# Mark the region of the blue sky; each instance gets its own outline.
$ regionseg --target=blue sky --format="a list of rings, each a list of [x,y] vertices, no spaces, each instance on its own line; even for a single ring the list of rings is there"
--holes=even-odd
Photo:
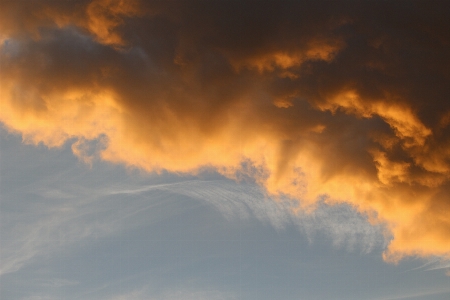
[[[309,215],[293,215],[287,205],[270,199],[259,186],[249,182],[237,183],[212,172],[194,176],[179,176],[172,174],[150,174],[97,160],[90,166],[80,161],[71,153],[69,144],[54,149],[23,144],[19,135],[9,134],[2,128],[1,135],[1,272],[1,297],[6,299],[308,299],[448,299],[450,294],[449,281],[442,264],[435,260],[407,259],[397,265],[384,263],[381,254],[386,245],[381,226],[373,226],[348,206],[331,207],[323,205]]]

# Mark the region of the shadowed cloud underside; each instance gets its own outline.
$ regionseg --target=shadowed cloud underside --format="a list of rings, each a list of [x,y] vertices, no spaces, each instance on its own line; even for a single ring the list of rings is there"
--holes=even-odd
[[[325,2],[321,3],[267,2],[263,5],[253,2],[180,1],[158,2],[107,0],[88,1],[1,1],[0,26],[0,96],[1,102],[0,119],[11,131],[21,133],[25,142],[57,147],[72,139],[77,139],[72,146],[73,153],[88,164],[98,155],[105,160],[151,171],[195,173],[204,168],[213,168],[232,179],[250,175],[272,195],[283,195],[300,200],[300,209],[308,209],[325,196],[327,203],[347,203],[368,216],[372,223],[385,222],[393,238],[385,253],[385,259],[395,261],[406,255],[449,257],[450,251],[450,100],[450,31],[449,4],[445,2],[387,2],[375,3]],[[93,150],[91,140],[100,139]]]

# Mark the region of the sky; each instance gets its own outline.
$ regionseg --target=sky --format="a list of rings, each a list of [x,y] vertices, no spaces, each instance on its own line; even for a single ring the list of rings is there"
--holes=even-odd
[[[450,293],[450,1],[143,1],[139,0],[19,1],[0,0],[0,297],[6,299],[344,299],[380,300],[397,299],[449,299]]]

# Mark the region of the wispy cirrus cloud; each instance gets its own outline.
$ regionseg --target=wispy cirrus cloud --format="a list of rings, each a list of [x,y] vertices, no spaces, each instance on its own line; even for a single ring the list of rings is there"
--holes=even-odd
[[[328,206],[323,204],[309,214],[303,212],[295,213],[293,209],[294,202],[289,199],[275,201],[267,196],[261,188],[255,185],[238,185],[227,180],[204,181],[200,180],[190,180],[172,183],[136,186],[131,185],[127,186],[117,182],[114,187],[106,187],[94,190],[81,186],[77,188],[78,194],[74,194],[69,184],[57,184],[63,187],[68,187],[68,191],[51,189],[41,185],[35,192],[32,185],[27,192],[39,197],[39,210],[34,207],[25,208],[16,216],[8,210],[3,210],[2,215],[7,216],[7,221],[3,221],[2,243],[2,266],[0,275],[12,273],[68,246],[74,247],[78,244],[117,235],[132,229],[148,225],[150,216],[159,213],[157,207],[168,198],[179,196],[186,196],[215,208],[229,221],[256,219],[272,226],[277,230],[283,230],[287,227],[295,227],[307,235],[312,243],[317,234],[326,234],[335,246],[365,252],[370,252],[375,249],[384,249],[387,241],[380,226],[374,226],[367,222],[366,218],[347,206]],[[123,195],[127,196],[126,206],[122,205]],[[112,211],[110,207],[116,207],[119,211]],[[159,216],[158,220],[164,219],[164,216]]]
[[[433,288],[435,289],[431,289],[418,291],[407,293],[402,294],[383,297],[374,299],[375,300],[390,300],[411,299],[426,299],[426,297],[450,293],[450,289],[448,288]]]
[[[192,300],[196,299],[200,300],[207,299],[215,300],[236,299],[240,298],[230,292],[215,290],[205,290],[201,289],[197,290],[191,287],[179,288],[168,290],[163,292],[157,296],[149,296],[149,286],[138,289],[118,295],[107,298],[107,300],[120,300],[135,299],[133,300],[156,299],[168,300],[175,299],[183,299]]]
[[[318,233],[325,233],[332,240],[334,245],[351,249],[359,249],[363,252],[371,252],[374,248],[383,249],[389,240],[389,236],[383,236],[383,224],[374,225],[369,223],[366,216],[359,214],[349,206],[345,205],[330,206],[322,203],[314,210],[310,212],[305,212],[301,210],[296,211],[296,201],[288,198],[274,199],[267,195],[261,187],[253,184],[238,184],[225,180],[193,180],[167,184],[149,185],[133,189],[113,190],[108,193],[115,194],[136,194],[145,195],[147,191],[159,190],[181,195],[205,202],[214,207],[223,215],[230,220],[255,218],[264,223],[268,223],[276,229],[282,230],[289,226],[295,226],[313,240],[313,236]]]
[[[423,271],[431,271],[435,270],[448,269],[446,273],[447,275],[450,268],[450,261],[446,259],[443,259],[439,257],[435,257],[437,258],[430,259],[418,267],[415,268],[410,271],[414,271],[418,270]]]

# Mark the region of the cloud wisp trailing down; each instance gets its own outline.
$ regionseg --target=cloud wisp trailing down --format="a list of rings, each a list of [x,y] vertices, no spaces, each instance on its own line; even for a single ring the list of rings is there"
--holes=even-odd
[[[26,142],[56,147],[74,138],[73,152],[88,164],[93,158],[85,153],[88,141],[102,137],[103,143],[98,151],[102,159],[152,171],[195,173],[204,168],[213,168],[232,179],[244,174],[253,178],[273,196],[286,196],[300,200],[301,208],[308,209],[325,197],[328,203],[347,203],[362,213],[367,214],[373,224],[386,223],[393,238],[385,253],[385,259],[395,261],[406,255],[450,257],[450,181],[450,84],[450,33],[449,4],[444,1],[422,2],[418,1],[349,3],[345,2],[270,2],[263,6],[253,2],[227,2],[184,1],[156,2],[111,0],[61,1],[2,1],[0,17],[0,97],[1,101],[0,120],[12,131],[21,133]]]
[[[263,223],[270,224],[275,230],[283,230],[287,227],[294,226],[302,232],[313,242],[315,234],[326,234],[336,247],[345,247],[351,251],[356,249],[369,254],[374,248],[383,249],[390,238],[383,235],[384,226],[374,226],[367,222],[365,216],[359,214],[346,205],[330,206],[320,203],[315,210],[310,212],[296,211],[295,203],[290,199],[273,199],[267,196],[261,188],[255,185],[243,184],[237,184],[224,180],[193,180],[174,183],[143,186],[132,189],[123,189],[108,191],[107,195],[143,195],[152,191],[158,191],[185,196],[197,200],[202,201],[218,210],[223,216],[231,221],[240,219],[245,220],[251,218],[255,218]]]
[[[13,209],[4,209],[1,215],[4,220],[2,225],[3,231],[2,258],[5,262],[0,269],[0,276],[18,271],[46,257],[53,255],[68,246],[81,247],[88,241],[93,241],[115,237],[151,222],[157,222],[169,218],[171,213],[177,214],[162,204],[172,206],[174,202],[181,206],[183,201],[174,201],[173,195],[188,197],[215,209],[229,221],[250,221],[255,219],[279,231],[292,226],[305,234],[313,242],[318,234],[327,235],[336,247],[344,247],[351,251],[357,250],[366,253],[384,248],[386,243],[382,227],[370,225],[364,217],[344,205],[333,207],[321,205],[313,212],[307,214],[302,212],[294,213],[292,208],[293,204],[289,200],[276,201],[267,197],[262,189],[254,185],[237,185],[227,180],[216,180],[212,181],[190,180],[165,184],[140,185],[138,186],[115,182],[112,187],[104,186],[94,190],[90,187],[78,185],[73,177],[51,183],[39,183],[39,189],[34,184],[22,191],[22,195],[29,194],[39,201],[39,205],[23,208],[22,214],[12,213]],[[5,208],[14,207],[14,198],[6,194],[3,199]],[[55,190],[53,186],[60,186],[63,190]],[[110,207],[121,207],[116,210]]]

